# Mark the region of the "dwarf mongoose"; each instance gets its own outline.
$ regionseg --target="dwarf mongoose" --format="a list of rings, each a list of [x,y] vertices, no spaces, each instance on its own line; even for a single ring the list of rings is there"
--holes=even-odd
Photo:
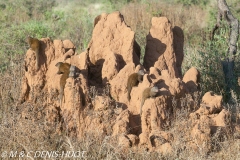
[[[60,79],[60,89],[59,93],[60,107],[62,106],[62,102],[64,93],[64,88],[66,83],[66,79],[69,77],[70,69],[70,64],[61,62],[59,62],[54,66],[58,67],[58,71],[57,74],[62,74],[62,75]]]
[[[68,63],[59,62],[54,66],[58,67],[58,71],[57,74],[66,74],[64,73],[68,74],[67,73],[69,74],[70,70],[70,64]]]
[[[37,38],[33,38],[29,36],[27,38],[27,43],[28,43],[31,50],[35,53],[36,57],[36,70],[40,69],[39,68],[39,56],[40,42]]]
[[[129,102],[130,100],[131,96],[130,98],[131,91],[133,86],[137,86],[139,82],[142,82],[144,74],[144,71],[143,70],[139,70],[138,73],[134,73],[132,74],[128,77],[127,86],[128,98],[127,96]]]
[[[155,97],[158,92],[158,88],[156,87],[151,87],[144,89],[144,91],[142,93],[142,98],[140,110],[140,116],[142,113],[142,107],[144,103],[147,98],[152,97],[152,98]]]
[[[99,21],[101,19],[101,15],[98,15],[94,20],[94,28]]]

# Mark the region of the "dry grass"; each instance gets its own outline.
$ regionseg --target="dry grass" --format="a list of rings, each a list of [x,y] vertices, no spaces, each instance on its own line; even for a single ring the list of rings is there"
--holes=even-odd
[[[158,17],[161,16],[166,16],[170,21],[172,25],[173,26],[177,26],[181,27],[184,31],[188,31],[189,35],[207,26],[206,21],[207,17],[207,13],[204,10],[197,6],[186,7],[182,5],[178,4],[171,4],[164,2],[157,2],[153,0],[146,3],[130,3],[122,8],[120,12],[123,14],[126,22],[134,31],[142,30],[149,31],[150,27],[151,18],[154,16]]]
[[[73,137],[69,137],[67,132],[63,131],[62,133],[58,132],[61,125],[61,122],[50,123],[46,117],[47,108],[42,108],[41,104],[32,105],[31,103],[24,103],[24,105],[19,105],[16,103],[20,92],[20,80],[17,80],[16,76],[22,76],[21,68],[22,64],[18,61],[13,61],[15,65],[13,68],[9,68],[1,77],[1,93],[0,134],[0,152],[6,151],[9,153],[12,151],[24,152],[35,151],[56,151],[60,152],[73,151],[86,151],[83,159],[187,159],[239,159],[240,155],[239,151],[240,147],[239,135],[229,133],[225,137],[224,141],[220,140],[216,134],[211,137],[212,151],[207,153],[203,151],[204,146],[199,145],[198,151],[193,151],[188,145],[191,127],[191,122],[188,121],[188,116],[193,110],[188,107],[190,104],[188,95],[180,100],[183,109],[176,110],[174,118],[172,121],[167,123],[169,125],[165,131],[173,134],[174,140],[172,143],[173,151],[170,155],[162,155],[159,153],[144,151],[135,147],[128,149],[121,148],[116,137],[104,136],[99,130],[93,130],[84,135],[84,139],[78,140]],[[193,95],[195,107],[196,105],[195,111],[199,105],[201,97],[201,93],[196,93]],[[92,94],[93,98],[97,95],[96,89],[91,88]],[[238,121],[237,116],[232,116],[232,122]],[[239,114],[239,110],[234,110],[234,115]],[[232,111],[235,106],[231,106],[229,110]],[[108,95],[108,89],[106,89],[106,95]],[[173,98],[173,104],[176,104],[175,100]],[[110,110],[116,108],[110,106]],[[35,157],[31,155],[30,159]],[[103,123],[108,123],[107,121]]]
[[[185,42],[188,42],[193,39],[195,41],[191,41],[191,43],[195,43],[209,36],[204,32],[204,28],[207,27],[207,22],[208,16],[207,12],[198,6],[187,7],[180,4],[174,4],[161,1],[156,1],[152,0],[145,3],[140,3],[138,2],[126,4],[120,11],[123,15],[126,22],[136,33],[135,37],[137,42],[141,45],[142,57],[145,52],[146,38],[151,26],[151,20],[153,16],[157,17],[162,16],[166,16],[170,21],[173,27],[178,26],[184,30],[185,36]],[[195,37],[199,37],[203,37],[200,39],[194,39]]]

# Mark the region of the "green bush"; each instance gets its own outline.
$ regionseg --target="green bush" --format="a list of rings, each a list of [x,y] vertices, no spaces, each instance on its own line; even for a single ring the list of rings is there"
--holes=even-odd
[[[192,66],[197,68],[200,72],[201,77],[200,79],[201,89],[203,93],[204,93],[210,90],[215,92],[216,93],[220,94],[224,94],[225,83],[224,78],[223,69],[222,71],[221,57],[217,50],[211,48],[212,43],[208,43],[200,49],[194,49],[189,47],[185,49],[185,53],[183,67],[183,71],[185,72]]]
[[[26,37],[29,35],[33,37],[39,38],[46,37],[54,37],[54,33],[48,25],[38,21],[29,21],[25,23],[23,23],[20,25],[12,25],[7,28],[2,29],[0,32],[1,36],[0,38],[0,42],[2,45],[0,49],[0,70],[4,70],[7,66],[11,57],[13,57],[17,54],[21,54],[25,53],[28,48],[28,46],[26,42]]]
[[[200,72],[201,74],[201,88],[203,92],[204,93],[210,90],[215,92],[216,93],[224,95],[225,92],[226,94],[226,87],[224,78],[224,74],[222,65],[222,61],[226,58],[227,58],[228,46],[228,42],[230,30],[228,24],[223,22],[221,26],[216,32],[213,41],[208,40],[202,41],[203,42],[198,44],[187,46],[185,49],[185,53],[183,65],[183,71],[185,72],[192,66],[196,67]],[[239,71],[238,67],[235,70],[236,75]],[[234,79],[234,83],[236,84],[236,80]],[[236,61],[238,61],[237,58]]]

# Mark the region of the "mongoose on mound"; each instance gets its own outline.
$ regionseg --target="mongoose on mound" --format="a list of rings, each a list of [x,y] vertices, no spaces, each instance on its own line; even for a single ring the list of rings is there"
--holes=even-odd
[[[147,98],[152,97],[152,98],[155,97],[158,92],[158,88],[156,87],[149,87],[145,89],[144,90],[142,93],[142,98],[140,110],[140,116],[142,113],[142,107],[144,103]]]
[[[132,74],[128,77],[127,86],[128,98],[127,96],[128,100],[129,102],[131,98],[130,96],[131,92],[133,86],[137,86],[139,82],[142,82],[144,74],[144,71],[143,70],[139,70],[138,73],[134,73]]]
[[[62,74],[62,75],[60,79],[60,89],[59,94],[60,106],[62,106],[62,102],[64,93],[65,83],[66,85],[66,80],[69,76],[70,70],[70,64],[61,62],[59,62],[54,66],[58,67],[58,71],[57,74]]]
[[[98,15],[94,20],[94,28],[98,22],[99,20],[100,22],[101,16],[102,15]]]
[[[40,42],[37,38],[33,38],[29,36],[27,38],[27,43],[28,43],[31,50],[35,53],[36,57],[36,70],[40,69],[39,68],[39,56]]]

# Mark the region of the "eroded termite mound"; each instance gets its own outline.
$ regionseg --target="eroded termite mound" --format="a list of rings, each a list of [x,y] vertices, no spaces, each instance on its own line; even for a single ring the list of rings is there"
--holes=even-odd
[[[40,52],[41,56],[39,68],[37,71],[36,66],[32,60],[35,56],[31,50],[27,50],[25,61],[25,72],[22,83],[22,92],[20,99],[23,104],[28,102],[43,109],[39,111],[39,115],[44,117],[51,124],[55,124],[57,133],[66,132],[71,136],[76,136],[80,139],[87,134],[116,137],[121,145],[125,147],[132,147],[134,146],[164,153],[171,152],[172,146],[177,137],[169,130],[171,123],[179,110],[183,109],[187,109],[191,114],[186,121],[191,121],[191,129],[186,131],[186,137],[190,134],[195,135],[189,141],[189,146],[196,148],[195,143],[209,142],[209,138],[214,132],[214,126],[221,127],[226,129],[230,122],[227,121],[229,113],[222,107],[221,96],[218,96],[213,93],[206,93],[200,106],[196,106],[194,93],[199,91],[199,82],[200,74],[196,68],[192,68],[182,76],[181,69],[181,65],[183,57],[183,42],[184,38],[181,29],[175,25],[174,28],[166,17],[154,17],[152,20],[152,26],[148,35],[146,36],[147,42],[143,65],[140,62],[140,49],[134,37],[135,33],[131,29],[126,23],[120,12],[116,12],[109,14],[103,14],[96,18],[91,40],[85,52],[81,53],[76,53],[76,46],[69,40],[52,40],[49,38],[44,38],[40,39],[41,47]],[[71,76],[67,75],[65,87],[63,91],[64,99],[61,106],[59,100],[61,75],[57,74],[59,68],[54,65],[60,62],[69,64],[70,68]],[[141,70],[145,72],[142,81],[132,87],[129,93],[131,99],[128,99],[128,77],[133,74]],[[141,109],[142,94],[146,88],[155,88],[155,95],[145,98]],[[206,127],[202,122],[205,120],[209,122]],[[205,149],[208,150],[212,146],[206,145]],[[187,99],[187,103],[182,103],[183,99]],[[220,123],[218,119],[224,119],[225,121]],[[214,99],[210,101],[207,97]],[[27,114],[22,114],[23,117]],[[142,113],[140,116],[140,109]]]

